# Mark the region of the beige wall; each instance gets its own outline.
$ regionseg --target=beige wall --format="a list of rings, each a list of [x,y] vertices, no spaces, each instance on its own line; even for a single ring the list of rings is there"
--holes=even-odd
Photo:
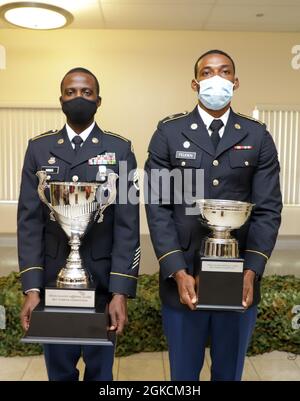
[[[59,83],[65,72],[75,66],[83,66],[92,70],[99,77],[103,102],[99,117],[103,128],[117,132],[132,139],[139,164],[142,168],[146,155],[147,145],[158,120],[170,114],[192,109],[196,101],[195,95],[190,88],[194,62],[202,52],[212,48],[220,48],[230,53],[237,63],[237,73],[241,84],[232,104],[237,111],[249,114],[256,104],[270,104],[299,105],[300,71],[291,69],[292,47],[300,42],[300,33],[257,33],[181,31],[138,31],[60,30],[45,32],[38,32],[26,30],[0,30],[0,44],[5,45],[7,57],[7,70],[0,70],[0,105],[7,104],[57,104],[59,95]],[[0,205],[1,231],[15,231],[15,206],[9,207],[9,211]],[[289,217],[284,217],[282,234],[300,234],[300,228],[296,225],[295,212],[285,211]],[[144,215],[142,221],[142,233],[147,231]]]

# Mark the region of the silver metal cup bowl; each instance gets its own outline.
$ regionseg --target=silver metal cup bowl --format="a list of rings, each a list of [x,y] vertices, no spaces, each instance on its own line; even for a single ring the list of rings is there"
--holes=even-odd
[[[106,208],[113,203],[116,197],[116,182],[118,175],[114,173],[109,173],[106,181],[102,183],[84,182],[53,182],[47,183],[47,174],[43,171],[39,171],[35,174],[39,177],[38,193],[41,200],[50,210],[50,218],[59,223],[66,234],[69,238],[69,243],[71,250],[66,262],[66,266],[61,269],[57,278],[57,286],[62,287],[87,287],[89,282],[89,278],[87,273],[83,266],[79,251],[81,243],[81,239],[88,230],[91,224],[95,221],[100,224],[103,220],[103,213]],[[50,192],[50,203],[45,194],[47,188]]]
[[[254,205],[250,203],[238,201],[231,200],[209,199],[201,199],[196,201],[197,204],[200,210],[200,218],[203,224],[210,228],[219,231],[239,229],[246,222],[250,215]]]
[[[72,182],[49,182],[51,203],[53,207],[58,206],[70,205],[71,206],[80,205],[90,203],[95,201],[96,193],[99,184],[95,183],[80,182],[76,183]]]
[[[49,185],[51,204],[56,219],[61,225],[63,229],[70,238],[73,232],[80,236],[80,237],[85,234],[88,225],[92,220],[93,216],[98,208],[98,204],[96,200],[96,194],[100,184],[82,182],[78,183],[68,182],[52,182],[47,185]]]
[[[203,225],[209,228],[212,232],[211,236],[207,237],[202,241],[201,248],[202,254],[207,257],[222,258],[239,258],[238,241],[230,235],[230,230],[238,229],[245,224],[250,215],[254,205],[250,203],[231,200],[207,199],[201,199],[196,201],[200,211],[200,219]]]

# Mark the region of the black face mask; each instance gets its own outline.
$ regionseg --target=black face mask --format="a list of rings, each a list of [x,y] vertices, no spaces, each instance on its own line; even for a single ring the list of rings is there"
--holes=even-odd
[[[88,100],[82,97],[76,97],[76,98],[62,103],[62,110],[66,116],[69,122],[76,124],[83,125],[87,123],[92,119],[95,114],[97,110],[97,102],[95,101]]]

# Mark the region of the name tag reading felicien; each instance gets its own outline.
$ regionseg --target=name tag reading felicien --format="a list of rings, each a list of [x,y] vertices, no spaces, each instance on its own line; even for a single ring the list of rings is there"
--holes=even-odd
[[[176,152],[176,159],[196,159],[196,152],[177,151]]]

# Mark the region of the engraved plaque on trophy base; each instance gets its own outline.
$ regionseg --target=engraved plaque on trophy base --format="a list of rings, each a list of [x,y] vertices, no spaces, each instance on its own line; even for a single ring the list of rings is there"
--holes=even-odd
[[[96,308],[52,307],[45,306],[43,301],[33,310],[30,322],[30,326],[24,337],[22,338],[21,342],[26,343],[57,344],[100,345],[113,346],[115,341],[115,332],[108,331],[109,323],[109,319],[106,301],[104,299],[97,303]]]
[[[243,259],[233,258],[229,259],[220,258],[202,257],[200,252],[196,252],[195,257],[196,281],[198,302],[196,306],[198,310],[238,311],[242,312],[246,309],[242,306],[243,284]]]
[[[45,287],[45,307],[66,307],[89,308],[95,308],[95,288],[92,284],[88,284],[87,286],[82,288],[78,287],[57,287],[56,283],[51,283]]]

